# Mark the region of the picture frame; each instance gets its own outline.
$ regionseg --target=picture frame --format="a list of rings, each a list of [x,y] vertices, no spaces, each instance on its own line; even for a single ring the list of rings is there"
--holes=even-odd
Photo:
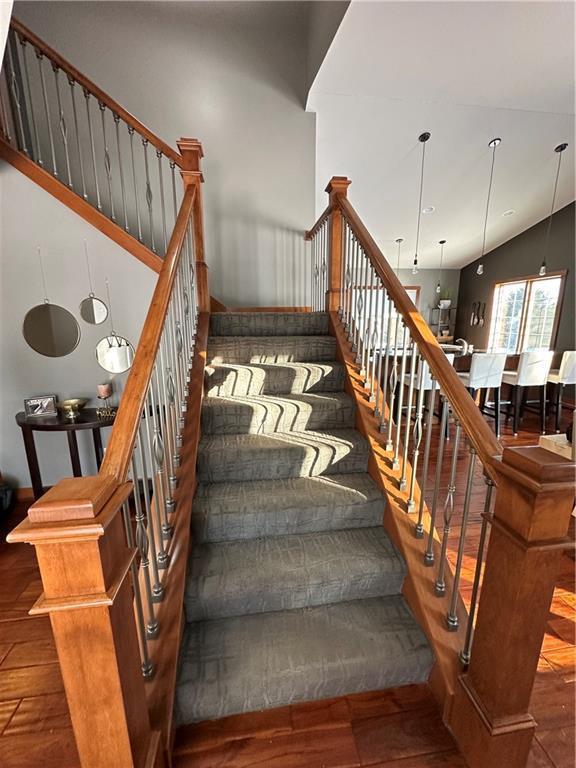
[[[57,397],[54,393],[50,395],[43,395],[24,399],[24,409],[26,417],[42,417],[57,416],[58,411],[57,406]]]

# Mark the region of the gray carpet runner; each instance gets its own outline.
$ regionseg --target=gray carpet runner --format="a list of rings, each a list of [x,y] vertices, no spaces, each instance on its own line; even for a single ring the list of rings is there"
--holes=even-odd
[[[433,661],[429,645],[401,596],[405,564],[382,528],[385,500],[368,473],[368,444],[354,428],[355,405],[344,391],[344,368],[335,359],[336,348],[325,313],[224,313],[212,315],[197,471],[198,485],[193,507],[193,545],[188,572],[185,600],[186,625],[176,696],[177,722],[187,723],[329,697],[426,681]]]

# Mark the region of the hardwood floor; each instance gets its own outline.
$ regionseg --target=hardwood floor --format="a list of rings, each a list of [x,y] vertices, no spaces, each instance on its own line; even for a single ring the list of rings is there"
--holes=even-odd
[[[465,768],[465,763],[440,719],[427,686],[410,686],[395,690],[358,695],[246,715],[180,729],[176,738],[174,768],[351,768],[356,765],[377,768]],[[33,548],[27,545],[6,545],[4,536],[25,515],[26,507],[20,504],[0,527],[0,766],[6,768],[76,768],[79,764],[48,618],[27,616],[41,589]],[[528,768],[574,768],[575,675],[576,644],[574,559],[564,556],[551,610],[532,699],[532,712],[539,723]],[[465,552],[462,588],[465,597],[470,595],[484,494],[479,467]],[[516,445],[536,442],[536,417],[528,416],[519,437],[514,439],[509,428],[504,429],[503,443]],[[462,496],[467,454],[464,444],[458,452],[458,485],[456,511]],[[457,511],[449,540],[450,559],[454,563],[459,531]],[[448,461],[442,475],[444,490],[448,480]]]

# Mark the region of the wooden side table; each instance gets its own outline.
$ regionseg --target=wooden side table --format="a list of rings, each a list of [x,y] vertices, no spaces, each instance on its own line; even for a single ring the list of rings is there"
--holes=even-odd
[[[39,499],[44,493],[34,438],[34,431],[61,432],[66,432],[73,474],[76,478],[82,476],[82,471],[76,434],[77,430],[92,430],[94,448],[97,465],[99,470],[103,456],[103,451],[100,431],[102,427],[111,427],[114,423],[114,418],[102,418],[98,417],[96,408],[83,408],[74,421],[67,418],[60,412],[53,416],[27,417],[23,411],[16,414],[16,422],[21,427],[35,501]]]

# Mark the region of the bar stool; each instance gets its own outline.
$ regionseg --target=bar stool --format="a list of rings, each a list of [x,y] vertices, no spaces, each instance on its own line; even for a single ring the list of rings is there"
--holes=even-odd
[[[432,390],[432,378],[428,364],[422,357],[420,357],[413,384],[413,391],[417,392],[421,389],[425,392]],[[454,353],[450,353],[445,355],[450,365],[453,365],[455,356]],[[409,387],[410,379],[409,374],[405,374],[404,381],[404,386]],[[413,407],[412,403],[407,403],[407,406],[409,417]],[[427,410],[427,406],[424,404],[424,410]],[[437,414],[439,419],[441,414]]]
[[[576,384],[576,351],[564,351],[559,370],[550,370],[547,381],[555,385],[555,429],[558,434],[560,431],[560,426],[562,403],[562,395],[564,386]]]
[[[509,404],[513,406],[513,434],[517,437],[521,414],[521,406],[524,387],[537,387],[540,391],[540,416],[541,432],[545,435],[546,419],[546,385],[553,355],[553,350],[539,349],[521,353],[517,371],[504,371],[502,381],[513,388],[514,395]]]
[[[500,437],[500,391],[507,355],[507,353],[473,353],[471,360],[470,371],[457,373],[474,400],[479,390],[494,389],[494,427],[496,436]]]

